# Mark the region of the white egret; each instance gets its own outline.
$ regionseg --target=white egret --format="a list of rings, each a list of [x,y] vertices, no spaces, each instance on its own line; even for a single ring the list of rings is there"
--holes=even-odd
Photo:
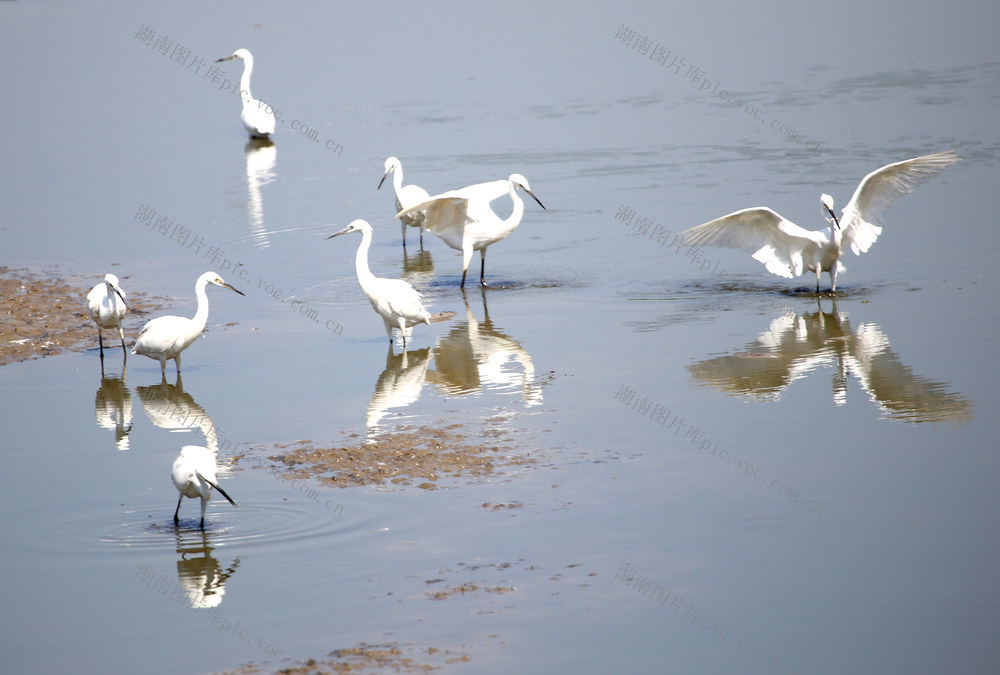
[[[244,62],[244,69],[240,81],[240,96],[242,100],[242,108],[241,119],[244,126],[253,138],[266,138],[275,131],[276,119],[273,108],[268,104],[253,98],[250,89],[250,80],[253,69],[253,56],[249,50],[242,48],[237,50],[230,56],[217,59],[216,63],[237,59]]]
[[[441,238],[451,247],[463,253],[463,272],[461,286],[465,284],[466,273],[474,251],[479,250],[481,257],[481,269],[480,282],[484,287],[485,254],[488,247],[510,235],[519,224],[524,213],[524,203],[517,194],[517,188],[523,189],[545,210],[544,206],[531,190],[526,179],[521,174],[511,174],[508,179],[478,184],[436,195],[421,203],[400,211],[396,217],[400,218],[416,213],[424,214],[424,227]],[[490,208],[490,202],[508,193],[515,205],[511,214],[506,220],[501,218]]]
[[[382,317],[390,342],[393,340],[392,331],[395,327],[401,331],[403,345],[405,349],[407,334],[414,325],[421,323],[429,324],[432,317],[422,304],[420,293],[404,280],[396,279],[377,278],[370,270],[368,263],[368,252],[371,244],[373,230],[370,224],[364,220],[356,219],[342,230],[326,238],[328,239],[352,232],[362,232],[362,241],[357,250],[356,257],[356,272],[361,288],[369,300],[375,312]]]
[[[201,275],[196,282],[195,289],[197,300],[197,309],[194,317],[190,319],[178,316],[163,316],[150,320],[142,329],[132,349],[132,354],[141,354],[160,362],[161,372],[165,377],[165,365],[167,360],[174,359],[178,375],[180,371],[181,352],[193,343],[203,331],[207,322],[209,306],[206,290],[208,284],[218,285],[229,289],[241,295],[245,294],[227,283],[215,272],[210,271]]]
[[[767,207],[760,207],[744,209],[692,228],[682,233],[682,246],[713,245],[740,249],[752,254],[754,259],[764,264],[768,271],[782,277],[793,278],[809,271],[816,272],[818,293],[821,273],[827,271],[831,279],[831,290],[835,292],[837,273],[846,270],[841,261],[848,246],[856,255],[866,252],[882,232],[879,222],[887,209],[901,196],[959,160],[953,152],[947,151],[889,164],[868,174],[861,182],[839,218],[833,212],[833,198],[824,193],[820,199],[831,227],[817,231],[805,230]]]
[[[103,363],[103,348],[102,329],[113,328],[119,332],[123,353],[127,359],[127,352],[124,341],[122,322],[127,310],[125,303],[125,294],[119,286],[119,280],[115,275],[110,273],[105,275],[104,281],[94,286],[87,295],[89,315],[98,326],[100,354]]]
[[[398,158],[391,156],[385,160],[384,168],[385,172],[378,185],[379,190],[388,175],[393,173],[393,186],[396,197],[396,211],[398,212],[421,203],[429,199],[429,192],[418,186],[413,184],[402,186],[403,174],[401,163]],[[405,248],[406,226],[419,227],[421,248],[422,242],[424,216],[422,212],[419,212],[400,217],[403,245]]]
[[[215,453],[202,446],[187,445],[182,447],[179,455],[172,465],[171,480],[180,493],[173,520],[175,525],[179,524],[178,513],[183,497],[201,498],[201,520],[200,527],[204,530],[204,518],[207,505],[211,497],[211,488],[215,489],[235,507],[237,506],[233,500],[217,483],[217,466]]]

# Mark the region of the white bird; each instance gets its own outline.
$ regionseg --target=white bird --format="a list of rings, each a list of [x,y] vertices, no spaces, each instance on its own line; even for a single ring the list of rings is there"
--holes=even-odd
[[[363,219],[356,219],[342,230],[326,238],[328,239],[352,232],[362,232],[362,241],[357,250],[356,257],[356,272],[361,288],[369,300],[374,311],[382,317],[390,342],[392,342],[392,331],[395,327],[401,331],[403,345],[405,349],[407,334],[414,325],[421,323],[429,324],[432,318],[421,302],[421,295],[407,282],[401,279],[376,278],[370,270],[368,263],[368,252],[371,244],[373,231],[371,225]]]
[[[860,183],[838,220],[834,213],[832,197],[823,193],[821,201],[832,227],[817,231],[805,230],[767,207],[744,209],[692,228],[682,233],[681,245],[694,247],[708,245],[738,248],[752,254],[754,259],[764,264],[768,271],[782,277],[793,278],[811,270],[816,273],[818,293],[821,273],[827,271],[831,279],[831,290],[835,292],[837,273],[846,269],[841,262],[847,246],[857,255],[866,252],[882,232],[880,222],[886,210],[901,196],[960,160],[953,152],[947,151],[889,164],[868,174]]]
[[[424,214],[424,227],[441,238],[451,247],[463,253],[463,272],[461,286],[465,284],[466,273],[474,251],[479,250],[481,257],[481,268],[480,283],[485,286],[484,274],[486,248],[511,234],[521,221],[525,205],[517,193],[517,188],[523,189],[545,210],[544,206],[531,190],[526,179],[521,174],[511,174],[508,179],[478,184],[436,195],[421,203],[400,211],[396,217],[400,218],[416,213]],[[490,207],[490,202],[508,193],[515,204],[511,215],[505,219],[500,218]]]
[[[204,530],[204,518],[207,505],[211,497],[211,488],[215,489],[235,507],[237,506],[233,500],[217,483],[217,467],[215,453],[202,446],[187,445],[182,447],[179,455],[173,464],[171,474],[172,482],[180,493],[173,520],[175,525],[179,524],[178,513],[183,497],[201,498],[201,520],[200,527]]]
[[[194,318],[189,318],[171,315],[158,317],[149,321],[142,329],[132,349],[132,354],[141,354],[160,362],[161,372],[165,377],[165,365],[167,360],[174,359],[178,375],[180,371],[181,352],[193,343],[203,331],[207,322],[209,306],[206,290],[208,284],[218,285],[229,289],[241,295],[245,294],[227,283],[215,272],[210,271],[201,275],[196,282],[195,289],[197,300],[197,308]]]
[[[393,176],[393,185],[396,198],[396,211],[398,212],[421,203],[429,199],[429,192],[418,186],[413,184],[402,186],[403,174],[401,163],[398,158],[391,156],[385,160],[384,168],[385,172],[376,189],[380,189],[386,178],[391,172]],[[418,212],[400,217],[403,245],[405,247],[406,230],[407,226],[420,228],[420,242],[422,247],[422,241],[424,217],[422,212]]]
[[[119,332],[123,353],[127,357],[122,326],[122,320],[126,313],[125,294],[119,286],[119,280],[115,275],[110,273],[105,275],[104,281],[94,286],[87,295],[89,313],[93,321],[98,325],[100,354],[103,363],[103,348],[102,329],[113,328]]]
[[[244,61],[244,69],[240,81],[240,96],[242,100],[242,108],[241,119],[244,126],[253,138],[266,138],[275,131],[276,121],[274,109],[268,104],[253,98],[250,88],[250,80],[253,69],[253,56],[249,50],[241,48],[237,50],[230,56],[217,59],[216,63],[235,59]]]

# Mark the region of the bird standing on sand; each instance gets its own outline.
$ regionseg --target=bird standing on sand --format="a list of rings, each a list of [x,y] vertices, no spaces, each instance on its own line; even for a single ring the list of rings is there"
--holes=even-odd
[[[113,274],[105,274],[104,281],[94,286],[87,296],[89,313],[93,321],[97,324],[99,335],[100,356],[103,362],[103,348],[102,329],[117,329],[120,337],[123,353],[127,359],[127,352],[124,341],[122,320],[126,313],[125,294],[120,288],[118,278]]]

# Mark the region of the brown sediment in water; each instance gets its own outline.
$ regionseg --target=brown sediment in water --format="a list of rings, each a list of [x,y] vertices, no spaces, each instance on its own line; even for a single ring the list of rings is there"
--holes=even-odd
[[[88,313],[86,295],[94,285],[103,279],[103,274],[91,281],[77,280],[72,282],[19,269],[0,267],[0,313],[5,318],[0,324],[0,366],[21,361],[53,355],[67,350],[80,351],[98,346],[97,329]],[[126,346],[130,344],[129,334],[136,334],[139,329],[132,325],[144,320],[145,315],[160,308],[159,304],[148,296],[129,290],[126,286],[128,312],[125,318]],[[121,343],[115,331],[104,330],[105,350],[121,350]]]
[[[352,487],[389,484],[396,485],[415,485],[423,489],[437,489],[439,480],[465,478],[480,479],[536,462],[525,449],[515,447],[507,432],[488,427],[473,435],[468,434],[467,425],[453,424],[440,427],[427,426],[401,427],[368,441],[352,434],[353,442],[332,447],[324,447],[308,440],[272,446],[280,453],[268,457],[281,477],[287,480],[313,479],[325,486]]]
[[[360,643],[358,646],[331,651],[328,659],[311,659],[277,669],[253,663],[248,663],[234,670],[222,672],[218,675],[248,675],[260,673],[274,673],[284,675],[332,675],[346,673],[425,673],[441,669],[446,665],[470,662],[468,654],[432,647],[420,647],[410,644],[389,643],[375,644]]]

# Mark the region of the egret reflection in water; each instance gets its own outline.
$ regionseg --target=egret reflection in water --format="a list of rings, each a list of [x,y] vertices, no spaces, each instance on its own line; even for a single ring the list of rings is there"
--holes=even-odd
[[[164,378],[159,384],[137,387],[137,393],[140,401],[151,422],[158,427],[174,432],[183,432],[199,430],[204,439],[204,445],[214,452],[218,452],[218,433],[215,425],[203,407],[198,404],[189,393],[184,391],[181,378],[178,373],[176,384],[170,384]],[[219,468],[220,473],[225,473],[229,465],[221,464]],[[193,440],[184,444],[199,444]]]
[[[431,284],[434,279],[434,266],[433,259],[430,252],[421,248],[418,252],[410,253],[404,249],[403,268],[402,278],[412,285],[419,288],[425,287]]]
[[[225,585],[240,564],[240,558],[236,557],[228,567],[224,568],[212,554],[211,534],[203,530],[177,530],[177,552],[180,557],[177,563],[177,571],[180,585],[184,590],[191,607],[197,609],[215,608],[221,604],[225,590]]]
[[[839,313],[834,299],[832,312],[799,313],[790,312],[773,320],[769,328],[740,352],[704,360],[688,366],[693,378],[700,383],[728,393],[753,399],[777,401],[793,382],[824,366],[832,366],[834,370],[832,384],[834,403],[838,405],[846,404],[849,375],[853,374],[870,398],[883,412],[882,418],[900,421],[966,423],[973,418],[973,407],[968,399],[949,390],[948,385],[913,373],[892,350],[888,338],[876,323],[865,323],[853,330],[846,313]]]
[[[131,393],[126,384],[124,361],[121,374],[117,376],[105,374],[102,361],[102,375],[101,384],[95,395],[95,415],[98,426],[104,429],[113,430],[115,435],[115,445],[118,450],[128,450],[133,417]]]
[[[424,385],[431,354],[430,347],[409,351],[405,349],[399,354],[395,354],[390,343],[386,359],[386,366],[376,382],[374,394],[370,402],[366,419],[366,425],[370,431],[375,431],[384,417],[394,408],[403,408],[417,401]]]
[[[273,142],[268,139],[250,138],[245,147],[246,171],[246,178],[248,194],[248,208],[252,242],[259,248],[266,248],[270,246],[268,232],[264,224],[263,205],[261,187],[275,180],[276,147]]]
[[[418,401],[425,383],[435,384],[441,395],[468,395],[490,391],[496,393],[516,392],[527,407],[542,404],[541,384],[535,379],[535,368],[530,355],[517,341],[494,327],[486,306],[485,289],[480,289],[483,298],[484,320],[480,323],[472,313],[467,296],[463,293],[467,320],[458,323],[446,334],[440,337],[433,348],[405,350],[395,355],[390,344],[385,368],[379,377],[367,413],[366,423],[370,433],[376,433],[383,420],[391,411],[404,408]]]
[[[435,370],[428,372],[428,379],[452,394],[464,394],[481,391],[485,388],[499,391],[520,390],[523,403],[532,407],[542,403],[541,385],[535,380],[535,368],[530,355],[517,341],[494,326],[488,312],[485,289],[481,289],[484,317],[481,323],[472,314],[467,295],[463,292],[467,321],[457,323],[449,332],[438,339],[434,349]]]

